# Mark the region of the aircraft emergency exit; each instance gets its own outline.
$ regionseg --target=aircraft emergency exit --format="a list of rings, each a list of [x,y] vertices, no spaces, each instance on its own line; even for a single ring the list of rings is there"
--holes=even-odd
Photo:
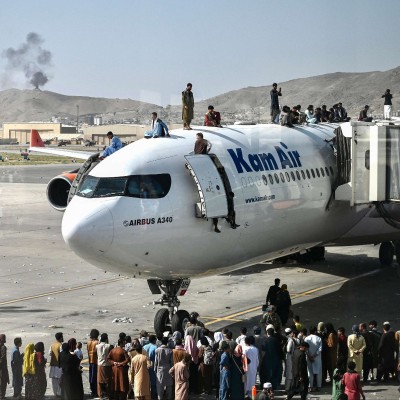
[[[48,199],[57,210],[65,210],[62,223],[62,234],[67,245],[79,256],[97,267],[129,276],[147,279],[153,294],[163,294],[157,303],[166,307],[159,310],[155,317],[155,329],[158,334],[168,329],[182,330],[182,323],[189,313],[178,309],[180,304],[178,297],[186,292],[191,278],[220,273],[288,255],[317,246],[380,243],[400,239],[400,231],[389,225],[381,218],[369,218],[374,208],[372,204],[350,207],[348,202],[335,200],[334,192],[338,184],[339,174],[336,150],[332,142],[340,129],[339,124],[319,124],[292,128],[275,125],[236,125],[219,128],[200,127],[190,131],[179,129],[170,132],[171,138],[144,139],[138,140],[99,162],[96,155],[87,152],[70,154],[65,150],[45,148],[37,132],[32,130],[31,151],[46,151],[87,160],[80,169],[52,179],[47,188]],[[212,154],[194,155],[193,150],[197,132],[203,132],[204,138],[212,143]],[[238,228],[233,229],[227,221],[234,214]],[[220,233],[213,231],[216,218]],[[382,251],[387,260],[390,248]]]

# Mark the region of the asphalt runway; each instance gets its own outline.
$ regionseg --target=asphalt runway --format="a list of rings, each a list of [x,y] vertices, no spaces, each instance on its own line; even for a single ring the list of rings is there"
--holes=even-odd
[[[123,331],[135,337],[141,329],[152,330],[152,322],[158,307],[151,303],[158,298],[151,294],[145,281],[102,271],[78,258],[64,244],[60,230],[62,214],[51,208],[46,199],[46,183],[60,172],[77,168],[77,164],[68,165],[0,167],[0,302],[0,330],[7,335],[7,345],[10,351],[14,336],[22,337],[23,347],[30,342],[43,341],[47,350],[57,331],[62,331],[66,340],[72,337],[85,342],[90,329],[96,328],[109,334],[111,342],[116,342],[119,332]],[[336,328],[343,325],[349,333],[352,324],[375,319],[380,323],[388,319],[395,330],[400,329],[400,317],[398,311],[400,291],[400,280],[394,268],[380,269],[378,257],[378,247],[368,245],[343,248],[329,248],[326,257],[326,261],[308,265],[264,263],[219,276],[197,279],[192,282],[187,295],[181,298],[181,308],[198,312],[209,328],[214,331],[227,327],[237,336],[240,326],[246,326],[250,331],[261,319],[261,308],[268,288],[276,277],[287,284],[292,297],[294,313],[300,315],[302,323],[307,327],[320,321],[332,322]],[[366,387],[367,399],[398,399],[397,384]],[[330,399],[330,386],[317,395],[321,399]],[[130,318],[131,323],[116,323],[115,318]],[[87,393],[87,371],[84,371],[84,386]],[[51,395],[51,382],[48,380],[48,394]],[[276,398],[284,398],[281,391]]]

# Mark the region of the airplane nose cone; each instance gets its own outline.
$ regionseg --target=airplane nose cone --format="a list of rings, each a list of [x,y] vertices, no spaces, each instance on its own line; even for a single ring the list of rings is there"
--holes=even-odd
[[[82,257],[87,259],[96,258],[106,252],[112,244],[114,236],[114,227],[112,214],[107,207],[103,204],[97,206],[86,199],[77,199],[73,198],[65,212],[62,223],[62,234],[65,241],[70,248],[76,253]]]

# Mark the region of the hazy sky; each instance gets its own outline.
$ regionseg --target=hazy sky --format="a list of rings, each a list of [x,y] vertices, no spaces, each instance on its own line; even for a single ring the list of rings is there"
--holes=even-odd
[[[51,64],[43,68],[50,79],[43,89],[70,95],[136,99],[164,105],[178,103],[187,82],[192,82],[196,101],[243,87],[268,85],[292,79],[334,72],[358,72],[376,70],[384,71],[400,65],[400,0],[273,0],[185,0],[78,0],[59,1],[49,0],[5,0],[1,2],[0,69],[0,90],[13,87],[23,89],[31,87],[21,70],[10,70],[4,51],[9,48],[16,50],[25,42],[28,33],[35,32],[43,38],[42,49],[51,52]]]

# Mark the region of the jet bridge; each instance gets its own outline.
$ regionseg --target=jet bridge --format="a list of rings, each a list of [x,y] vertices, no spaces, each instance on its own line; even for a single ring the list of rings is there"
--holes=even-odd
[[[335,200],[349,201],[350,206],[380,202],[397,202],[400,206],[400,123],[384,121],[375,123],[359,122],[348,122],[340,125],[336,132],[336,136],[332,144],[336,151],[338,172],[338,179],[335,192]]]

